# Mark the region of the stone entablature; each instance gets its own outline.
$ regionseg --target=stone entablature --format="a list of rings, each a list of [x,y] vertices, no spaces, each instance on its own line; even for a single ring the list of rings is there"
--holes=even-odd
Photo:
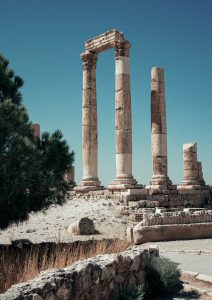
[[[88,259],[83,261],[76,262],[72,266],[61,269],[54,269],[41,272],[39,276],[30,281],[12,286],[6,293],[0,295],[0,300],[29,300],[27,299],[42,300],[56,299],[59,300],[84,300],[82,299],[93,300],[95,299],[104,300],[108,299],[113,300],[119,299],[120,295],[120,292],[126,289],[136,289],[140,285],[146,286],[145,277],[145,268],[150,255],[158,255],[158,250],[155,248],[148,249],[136,248],[131,247],[130,250],[117,254],[112,254],[100,255],[95,258]]]
[[[124,37],[122,32],[120,32],[115,29],[114,30],[108,31],[104,33],[85,42],[85,47],[86,51],[89,51],[98,53],[114,47],[115,47],[116,40],[117,41],[124,41]]]

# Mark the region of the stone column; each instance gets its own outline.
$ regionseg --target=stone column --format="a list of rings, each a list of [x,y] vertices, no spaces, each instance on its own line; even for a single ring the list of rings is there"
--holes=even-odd
[[[166,188],[171,185],[171,182],[167,175],[167,138],[166,115],[165,95],[164,72],[164,68],[154,67],[151,71],[151,129],[152,151],[152,157],[153,171],[152,178],[150,183],[153,188]]]
[[[40,125],[38,124],[33,124],[33,132],[34,130],[33,134],[35,138],[40,138]]]
[[[198,144],[194,143],[183,144],[183,154],[184,168],[184,172],[183,185],[199,185],[198,179],[199,175],[198,176],[199,171],[198,171],[197,152],[197,145]]]
[[[204,186],[205,185],[205,181],[203,175],[202,167],[202,163],[198,161],[197,163],[198,173],[198,180],[200,185]]]
[[[79,187],[86,191],[99,189],[100,185],[100,182],[98,178],[98,143],[97,120],[97,112],[96,89],[96,71],[97,53],[93,52],[84,52],[81,56],[83,63],[83,93],[82,116],[82,141],[83,163],[83,177]]]
[[[108,188],[111,189],[133,188],[136,183],[136,179],[133,179],[132,170],[132,131],[131,108],[130,78],[129,59],[129,49],[131,45],[128,41],[123,40],[119,41],[116,41],[115,46],[115,110],[116,108],[115,114],[116,148],[116,177],[114,181],[110,184]]]

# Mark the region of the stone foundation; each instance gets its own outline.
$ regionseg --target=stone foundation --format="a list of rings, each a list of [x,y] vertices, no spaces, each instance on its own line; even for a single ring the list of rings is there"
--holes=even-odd
[[[179,240],[201,238],[212,238],[212,210],[204,211],[186,212],[168,212],[160,214],[144,214],[142,221],[133,227],[127,228],[127,237],[128,241],[136,244],[140,244],[148,242],[152,242],[168,240]]]

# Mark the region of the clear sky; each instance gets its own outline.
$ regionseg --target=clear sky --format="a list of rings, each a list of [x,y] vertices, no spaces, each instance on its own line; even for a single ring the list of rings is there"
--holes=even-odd
[[[153,66],[165,67],[167,115],[169,176],[175,184],[181,182],[183,176],[182,143],[193,142],[198,142],[198,158],[203,164],[204,176],[208,184],[212,184],[212,17],[212,0],[106,0],[82,1],[66,0],[0,0],[1,15],[0,20],[0,52],[10,60],[12,69],[24,78],[25,84],[22,90],[24,102],[34,123],[40,123],[42,131],[48,130],[52,132],[56,129],[61,129],[70,146],[76,153],[75,165],[77,183],[82,176],[81,133],[82,66],[79,54],[84,51],[84,42],[89,39],[114,28],[123,32],[132,45],[130,56],[133,133],[133,174],[139,183],[148,184],[151,176],[150,95],[150,71]],[[112,49],[102,53],[99,57],[97,68],[97,85],[99,136],[99,177],[103,184],[109,183],[115,176],[115,140],[114,73],[115,69],[114,60],[114,52]]]

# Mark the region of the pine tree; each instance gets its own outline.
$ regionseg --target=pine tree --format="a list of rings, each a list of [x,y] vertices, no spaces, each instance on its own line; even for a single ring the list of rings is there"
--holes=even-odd
[[[4,228],[13,222],[23,221],[27,219],[30,212],[37,211],[48,208],[52,204],[62,204],[65,200],[65,194],[68,187],[64,179],[65,172],[70,169],[74,161],[74,152],[69,150],[69,147],[60,131],[56,131],[52,134],[45,132],[40,139],[33,136],[33,126],[29,119],[28,114],[25,108],[21,103],[21,94],[19,89],[22,85],[20,80],[18,85],[19,77],[14,75],[13,71],[9,70],[7,61],[0,55],[0,73],[5,77],[2,79],[0,74],[0,89],[2,97],[0,103],[0,228]]]

